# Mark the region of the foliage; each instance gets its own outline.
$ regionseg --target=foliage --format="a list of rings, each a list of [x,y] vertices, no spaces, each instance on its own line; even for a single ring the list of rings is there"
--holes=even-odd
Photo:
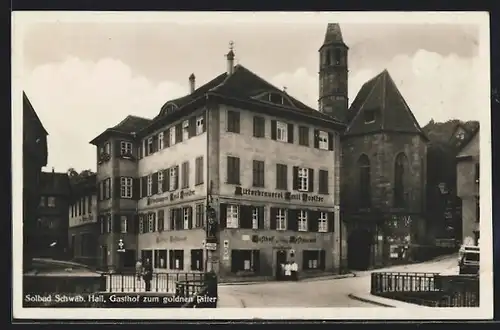
[[[73,168],[68,168],[67,172],[70,182],[71,185],[76,185],[80,183],[85,181],[85,179],[92,176],[97,174],[89,169],[84,170],[79,173]]]

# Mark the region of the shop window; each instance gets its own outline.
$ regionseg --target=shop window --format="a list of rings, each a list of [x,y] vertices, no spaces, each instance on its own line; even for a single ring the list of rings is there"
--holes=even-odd
[[[163,249],[159,250],[155,250],[154,253],[154,268],[162,269],[166,269],[167,267],[167,250]]]
[[[184,268],[184,250],[170,250],[169,253],[169,268],[173,270],[183,270]]]
[[[250,272],[258,274],[260,270],[260,250],[231,250],[231,270],[233,273],[244,272]]]
[[[323,250],[304,250],[303,253],[303,260],[302,267],[303,265],[303,270],[324,270],[325,268],[325,251]]]
[[[204,269],[203,260],[203,250],[201,249],[194,249],[192,250],[191,251],[191,270],[196,271],[201,271]]]

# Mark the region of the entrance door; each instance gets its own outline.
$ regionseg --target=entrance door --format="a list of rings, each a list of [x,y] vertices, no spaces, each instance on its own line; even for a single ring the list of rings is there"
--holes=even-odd
[[[348,240],[348,265],[349,269],[356,270],[367,270],[370,265],[371,239],[371,235],[367,230],[361,229],[357,229],[350,234]]]
[[[104,269],[105,268],[108,266],[107,259],[108,261],[108,251],[107,246],[103,245],[101,248],[101,265]]]
[[[281,280],[283,276],[283,273],[282,264],[285,264],[287,260],[287,254],[286,250],[277,250],[276,253],[276,278],[277,280]]]

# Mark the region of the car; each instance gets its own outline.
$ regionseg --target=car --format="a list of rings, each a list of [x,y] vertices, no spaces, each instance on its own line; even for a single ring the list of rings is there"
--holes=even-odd
[[[459,251],[458,265],[459,267],[459,274],[478,274],[479,272],[480,254],[480,250],[478,246],[462,246]]]

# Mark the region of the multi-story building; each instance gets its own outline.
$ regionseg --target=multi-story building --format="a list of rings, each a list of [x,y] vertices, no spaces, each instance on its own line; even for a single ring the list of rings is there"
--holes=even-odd
[[[337,271],[340,266],[342,243],[339,212],[340,133],[346,126],[330,116],[310,108],[282,90],[276,88],[241,65],[234,66],[234,55],[232,49],[227,55],[227,71],[197,89],[194,75],[189,76],[190,92],[187,96],[167,102],[153,120],[129,116],[116,126],[105,131],[91,142],[98,149],[98,209],[102,232],[101,243],[102,262],[110,267],[131,266],[136,258],[150,258],[156,271],[203,271],[208,261],[220,276],[275,276],[285,261],[295,260],[303,272]],[[217,246],[205,244],[207,233],[206,217],[207,203],[215,209],[218,221]],[[216,251],[207,255],[205,248]]]
[[[37,242],[36,238],[37,229],[38,209],[40,198],[40,179],[42,167],[46,166],[48,153],[47,148],[47,133],[29,100],[23,91],[23,267],[29,268],[30,262],[32,258],[37,256]]]
[[[37,251],[40,256],[58,259],[66,259],[69,257],[67,253],[68,211],[70,192],[69,176],[65,173],[57,173],[52,170],[52,172],[42,172],[40,180],[41,191],[40,195],[36,236],[37,246]]]
[[[473,244],[478,245],[480,237],[480,228],[479,224],[480,218],[480,194],[479,185],[480,163],[479,158],[480,154],[479,137],[479,125],[471,132],[464,132],[461,145],[457,157],[457,193],[462,203],[462,235],[464,244]]]
[[[98,250],[98,241],[100,233],[100,228],[97,219],[97,196],[96,175],[92,175],[83,178],[78,182],[72,185],[71,190],[71,196],[68,215],[69,219],[68,234],[68,248],[71,259],[77,262],[93,266],[97,266],[99,261]]]
[[[366,269],[406,260],[412,255],[411,247],[425,240],[425,203],[427,138],[386,69],[363,85],[348,110],[347,107],[347,65],[348,49],[344,42],[338,24],[329,24],[325,41],[327,45],[320,49],[320,53],[333,54],[333,61],[329,56],[322,57],[320,73],[320,103],[326,95],[335,102],[331,115],[344,121],[348,125],[342,137],[341,201],[342,217],[348,227],[347,252],[348,267],[352,269]]]

